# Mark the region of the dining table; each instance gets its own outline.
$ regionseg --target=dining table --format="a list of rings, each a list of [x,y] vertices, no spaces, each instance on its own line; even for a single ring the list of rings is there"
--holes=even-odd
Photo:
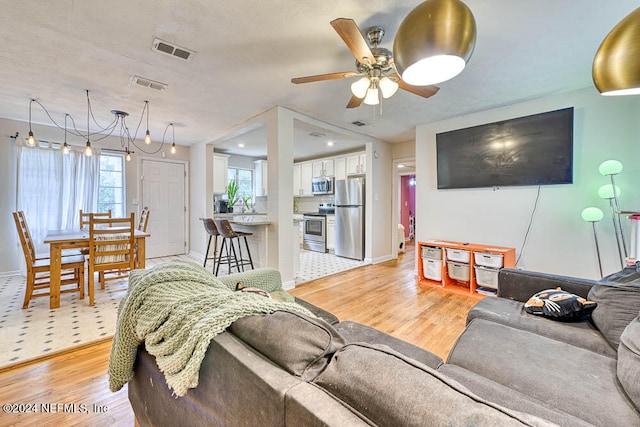
[[[44,243],[50,245],[50,309],[60,308],[60,292],[62,251],[66,249],[78,249],[89,248],[89,231],[84,229],[69,229],[67,230],[49,230],[45,236]],[[137,268],[144,269],[146,264],[145,241],[151,234],[135,229],[134,236],[137,246]]]

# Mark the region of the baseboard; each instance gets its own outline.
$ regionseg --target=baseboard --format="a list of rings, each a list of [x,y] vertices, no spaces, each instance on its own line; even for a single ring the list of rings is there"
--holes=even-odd
[[[389,261],[394,259],[392,255],[391,254],[387,254],[387,255],[380,257],[378,257],[372,260],[371,264],[377,264]]]
[[[291,290],[295,288],[295,280],[288,280],[290,281],[283,282],[282,286],[284,290]]]

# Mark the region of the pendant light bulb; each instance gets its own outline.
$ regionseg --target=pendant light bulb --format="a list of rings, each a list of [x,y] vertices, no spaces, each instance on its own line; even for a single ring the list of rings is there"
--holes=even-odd
[[[126,154],[126,161],[129,162],[131,161],[131,154],[127,149]]]
[[[144,142],[146,145],[150,145],[151,143],[150,131],[147,128],[145,138],[144,137]]]
[[[386,77],[381,78],[379,82],[379,86],[382,93],[383,98],[389,98],[395,94],[399,87],[398,83],[388,77],[384,76]]]
[[[93,152],[90,141],[88,140],[86,144],[86,146],[84,150],[84,154],[88,157],[92,156]]]
[[[363,102],[368,105],[378,105],[379,103],[378,89],[374,87],[372,87],[367,90],[367,92]]]
[[[362,77],[362,78],[351,84],[351,90],[353,95],[359,98],[363,98],[366,96],[368,88],[370,87],[370,81],[368,77]]]
[[[63,155],[64,154],[69,154],[70,150],[68,145],[65,141],[62,148]]]
[[[171,154],[175,154],[177,150],[176,148],[175,141],[172,145],[170,150]]]
[[[27,144],[30,146],[34,146],[36,145],[36,141],[34,135],[35,134],[31,131],[30,130],[28,136],[27,140]]]

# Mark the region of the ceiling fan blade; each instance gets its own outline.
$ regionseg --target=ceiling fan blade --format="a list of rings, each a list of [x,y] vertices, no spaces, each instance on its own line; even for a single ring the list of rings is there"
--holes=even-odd
[[[365,98],[360,98],[355,96],[353,94],[346,107],[347,108],[355,108],[360,106],[364,99]]]
[[[402,80],[398,74],[394,73],[392,76],[396,77],[399,80],[397,81],[399,88],[417,95],[426,98],[428,98],[434,95],[439,91],[439,87],[430,85],[431,86],[416,86],[408,84]]]
[[[292,83],[296,84],[320,81],[330,80],[337,79],[352,77],[359,74],[355,72],[340,72],[338,73],[334,73],[317,75],[311,76],[292,78],[291,81]]]
[[[365,63],[374,64],[376,61],[372,52],[354,20],[345,18],[339,18],[331,21],[331,25],[340,36],[351,51],[360,63]]]

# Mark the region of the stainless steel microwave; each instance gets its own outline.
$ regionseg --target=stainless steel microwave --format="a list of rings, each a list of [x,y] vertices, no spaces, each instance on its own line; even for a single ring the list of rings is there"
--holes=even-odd
[[[312,179],[312,194],[317,195],[330,194],[334,194],[334,177],[320,177]]]

